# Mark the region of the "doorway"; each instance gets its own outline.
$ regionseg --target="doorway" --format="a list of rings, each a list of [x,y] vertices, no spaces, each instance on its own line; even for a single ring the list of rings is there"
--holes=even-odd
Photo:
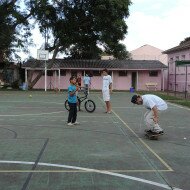
[[[132,86],[135,90],[136,89],[137,81],[137,73],[136,72],[132,72],[131,88]]]

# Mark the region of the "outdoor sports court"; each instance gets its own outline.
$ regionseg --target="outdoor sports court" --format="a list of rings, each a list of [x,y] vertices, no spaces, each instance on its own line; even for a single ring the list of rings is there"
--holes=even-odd
[[[67,119],[68,113],[64,107],[64,102],[66,98],[66,92],[61,92],[57,94],[53,92],[45,92],[39,91],[27,92],[15,91],[17,92],[1,91],[0,94],[0,189],[5,190],[116,190],[149,190],[176,189],[190,190],[190,130],[189,126],[190,120],[190,109],[168,103],[169,109],[161,115],[161,125],[164,129],[165,135],[161,136],[158,140],[149,140],[144,137],[144,123],[143,116],[147,109],[140,106],[136,106],[130,103],[132,93],[122,92],[116,92],[112,94],[112,98],[113,114],[105,114],[104,104],[100,92],[90,93],[90,97],[96,104],[97,107],[94,113],[87,113],[82,105],[83,111],[78,112],[78,120],[81,124],[77,126],[67,126]]]

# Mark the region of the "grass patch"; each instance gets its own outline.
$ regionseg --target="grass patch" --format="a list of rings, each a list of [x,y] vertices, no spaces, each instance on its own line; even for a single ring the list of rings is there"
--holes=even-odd
[[[190,108],[190,100],[170,100],[169,102],[177,104]]]
[[[147,94],[153,94],[158,96],[163,99],[168,101],[169,100],[182,100],[182,98],[176,97],[171,95],[167,95],[167,93],[165,92],[151,91],[152,92],[148,91],[139,91],[138,93],[142,95]]]
[[[153,94],[158,96],[164,100],[168,101],[169,102],[184,106],[190,108],[190,100],[177,97],[175,96],[169,95],[168,96],[166,92],[160,92],[150,91],[152,92],[148,91],[141,91],[137,93],[141,95],[148,94]]]

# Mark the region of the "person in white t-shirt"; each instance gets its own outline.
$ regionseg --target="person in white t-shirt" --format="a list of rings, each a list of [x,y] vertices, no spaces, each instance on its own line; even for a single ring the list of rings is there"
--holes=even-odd
[[[155,133],[163,133],[163,129],[160,127],[158,123],[159,119],[158,114],[159,112],[167,109],[168,107],[165,101],[159,97],[155,95],[149,94],[145,95],[141,95],[143,96],[138,95],[134,95],[131,100],[132,103],[139,105],[144,105],[148,110],[145,114],[145,121],[149,131]]]
[[[106,105],[106,113],[111,113],[111,105],[110,98],[110,94],[112,91],[112,79],[110,75],[108,75],[108,71],[109,70],[105,69],[102,71],[103,79],[103,84],[102,88],[103,100],[105,101]]]

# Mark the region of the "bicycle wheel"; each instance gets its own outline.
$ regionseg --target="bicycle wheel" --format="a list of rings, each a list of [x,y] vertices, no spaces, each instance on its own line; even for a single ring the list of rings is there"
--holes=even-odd
[[[88,100],[86,101],[84,106],[85,106],[86,111],[91,113],[95,111],[96,107],[95,103],[91,100]]]
[[[65,107],[69,112],[70,106],[69,108],[68,100],[66,100],[65,103]]]

